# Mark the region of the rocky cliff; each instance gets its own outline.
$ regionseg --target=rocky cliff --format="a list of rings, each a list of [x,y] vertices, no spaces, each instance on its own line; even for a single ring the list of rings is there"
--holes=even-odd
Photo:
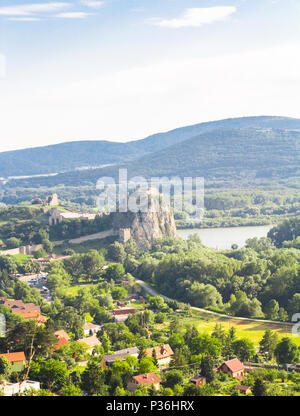
[[[161,195],[157,194],[153,194],[153,190],[149,195],[148,202],[148,209],[137,212],[137,213],[129,211],[125,213],[115,213],[113,225],[114,229],[130,229],[131,238],[134,238],[138,245],[142,249],[149,249],[154,241],[159,238],[168,237],[176,237],[176,227],[174,219],[173,211],[169,205],[164,201]]]

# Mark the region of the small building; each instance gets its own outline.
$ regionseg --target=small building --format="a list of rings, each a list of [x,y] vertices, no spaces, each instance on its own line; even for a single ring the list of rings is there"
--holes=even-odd
[[[101,363],[101,367],[103,370],[106,366],[111,367],[113,363],[117,360],[121,360],[123,361],[129,356],[133,356],[137,358],[138,358],[139,353],[139,349],[136,347],[133,347],[125,349],[114,352],[114,354],[104,355],[102,360]]]
[[[136,390],[139,385],[140,385],[148,387],[152,386],[155,390],[159,390],[160,389],[160,385],[161,379],[154,373],[145,373],[147,374],[142,374],[135,376],[134,375],[130,381],[129,381],[127,385],[127,389],[132,392]]]
[[[172,356],[174,353],[169,344],[163,344],[163,345],[146,349],[146,356],[151,357],[153,357],[154,352],[153,352],[155,349],[156,358],[159,366],[168,366],[170,363]]]
[[[28,320],[32,319],[36,321],[39,325],[43,324],[47,322],[47,318],[39,313],[34,311],[12,311],[15,313],[23,317],[23,319]]]
[[[22,351],[18,352],[16,352],[10,353],[0,354],[0,357],[5,357],[11,364],[11,370],[14,372],[18,372],[22,371],[25,367],[26,362],[26,358],[24,352]]]
[[[222,371],[225,374],[229,374],[234,378],[239,380],[243,380],[244,376],[245,369],[244,365],[238,358],[234,358],[223,363],[218,369],[218,371]]]
[[[57,344],[55,348],[55,350],[57,350],[63,346],[68,344],[69,339],[70,341],[70,336],[66,333],[67,332],[63,330],[59,330],[54,333],[54,334],[58,340]]]
[[[21,383],[10,383],[4,380],[0,380],[0,392],[1,392],[6,396],[12,396],[16,394],[24,393],[26,390],[30,390],[33,389],[37,391],[41,390],[40,389],[40,383],[36,381],[33,381],[27,380]]]
[[[80,339],[77,341],[86,344],[89,348],[87,352],[90,354],[92,354],[93,350],[94,350],[95,346],[100,346],[102,345],[98,338],[94,335],[93,336]]]
[[[192,383],[196,385],[196,386],[205,385],[206,383],[206,378],[201,376],[195,376],[189,380],[189,383]]]
[[[121,308],[115,309],[112,311],[113,315],[114,321],[118,323],[126,321],[126,320],[130,314],[133,314],[139,311],[142,311],[142,309],[134,308],[123,307]]]
[[[101,330],[102,327],[103,326],[92,323],[85,323],[83,327],[84,333],[85,336],[89,336],[90,334],[95,335]]]
[[[251,392],[251,388],[250,386],[238,385],[236,387],[235,385],[235,390],[236,390],[244,394],[250,394]]]

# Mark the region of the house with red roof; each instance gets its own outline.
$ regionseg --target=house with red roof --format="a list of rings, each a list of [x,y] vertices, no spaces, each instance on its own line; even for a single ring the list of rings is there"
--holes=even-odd
[[[235,358],[224,362],[218,369],[219,373],[221,371],[225,374],[229,374],[234,378],[239,380],[243,380],[244,376],[245,369],[244,364],[237,358]]]
[[[54,333],[54,334],[58,340],[58,341],[56,345],[55,350],[57,350],[63,346],[68,344],[69,339],[70,341],[70,336],[66,333],[67,332],[63,330],[59,330]]]
[[[26,359],[25,355],[23,351],[19,351],[21,352],[17,352],[0,354],[0,357],[5,357],[11,364],[11,370],[15,372],[18,372],[23,370],[25,366],[26,360]]]
[[[142,374],[135,376],[134,375],[130,381],[129,381],[127,385],[127,389],[132,392],[136,390],[139,385],[140,385],[148,387],[152,386],[155,390],[159,390],[160,389],[160,385],[161,379],[154,373],[145,373],[147,374]]]
[[[189,380],[189,383],[192,383],[196,385],[196,386],[205,385],[206,383],[206,377],[200,376],[195,376]]]
[[[38,322],[38,324],[43,324],[47,322],[47,318],[40,314],[40,313],[33,311],[20,311],[16,312],[13,312],[21,316],[26,320],[32,319]]]

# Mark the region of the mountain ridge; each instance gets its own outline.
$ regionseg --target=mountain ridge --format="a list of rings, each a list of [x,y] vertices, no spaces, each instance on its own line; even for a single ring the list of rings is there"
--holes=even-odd
[[[197,135],[211,131],[217,127],[223,129],[230,127],[239,128],[240,126],[250,128],[270,128],[279,127],[290,130],[300,130],[300,119],[277,116],[258,116],[254,117],[248,117],[230,118],[221,120],[206,122],[174,129],[169,131],[155,134],[142,139],[125,142],[113,142],[105,140],[88,140],[64,142],[63,143],[32,148],[2,152],[0,154],[0,176],[6,178],[13,176],[21,176],[51,174],[73,171],[78,169],[108,165],[122,164],[124,162],[132,161],[148,154],[157,152],[184,141]]]

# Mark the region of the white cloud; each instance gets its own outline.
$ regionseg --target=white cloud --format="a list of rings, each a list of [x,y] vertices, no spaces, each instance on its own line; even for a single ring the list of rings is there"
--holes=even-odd
[[[97,9],[103,6],[104,5],[104,1],[90,0],[81,0],[80,2],[81,4],[91,8]]]
[[[0,149],[38,145],[73,139],[127,139],[142,138],[149,134],[190,124],[229,117],[267,114],[300,117],[300,57],[299,52],[300,43],[292,45],[279,45],[275,47],[213,57],[196,57],[192,59],[167,60],[105,74],[73,82],[54,72],[53,79],[46,83],[43,88],[33,85],[26,79],[9,88],[0,95],[0,115],[1,113],[0,137],[6,137],[0,144]]]
[[[12,21],[26,21],[24,22],[29,21],[40,21],[41,19],[37,17],[11,17],[7,18],[7,20]]]
[[[225,20],[229,16],[237,11],[236,7],[232,6],[217,6],[219,7],[199,8],[190,8],[185,10],[182,17],[170,19],[155,18],[147,20],[153,25],[158,26],[172,28],[194,27],[198,27],[206,24],[210,24],[219,21]]]
[[[61,2],[50,2],[48,3],[41,3],[17,5],[13,6],[0,7],[0,16],[29,16],[33,15],[37,13],[45,13],[56,12],[67,8],[71,6],[71,3]]]
[[[91,13],[83,12],[63,12],[65,13],[60,13],[55,15],[55,17],[61,18],[72,19],[84,19],[91,15]]]

